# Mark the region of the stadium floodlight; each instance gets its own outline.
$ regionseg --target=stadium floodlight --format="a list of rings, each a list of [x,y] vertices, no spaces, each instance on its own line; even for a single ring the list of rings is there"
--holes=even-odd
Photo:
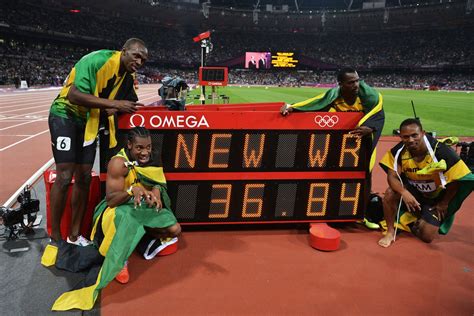
[[[202,5],[202,12],[204,16],[206,19],[209,18],[209,14],[211,3],[210,1],[206,1],[208,2],[203,2]]]

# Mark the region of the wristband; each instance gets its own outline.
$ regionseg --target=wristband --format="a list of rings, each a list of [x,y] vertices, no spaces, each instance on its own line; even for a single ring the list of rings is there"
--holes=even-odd
[[[126,190],[128,191],[126,191],[128,195],[133,196],[134,196],[132,189],[133,189],[133,186],[131,186]]]

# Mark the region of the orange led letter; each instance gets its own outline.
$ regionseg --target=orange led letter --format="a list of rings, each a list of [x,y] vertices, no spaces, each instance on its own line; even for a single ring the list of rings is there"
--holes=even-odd
[[[227,218],[229,213],[230,202],[232,185],[230,184],[212,184],[211,202],[210,209],[209,218]],[[216,212],[222,209],[217,205],[224,205],[224,210],[220,212]],[[225,199],[220,197],[225,196]],[[222,194],[221,191],[225,191]]]
[[[228,162],[229,156],[229,147],[225,148],[216,148],[216,138],[225,139],[230,139],[232,135],[230,134],[213,134],[212,136],[210,152],[209,161],[209,168],[226,168],[228,167],[228,163],[218,163],[214,163],[214,155],[219,154],[223,155],[223,158]],[[228,154],[226,155],[224,157],[224,154]]]
[[[265,186],[264,184],[248,184],[245,186],[245,190],[243,202],[243,206],[242,217],[247,218],[251,217],[255,217],[256,218],[261,216],[263,204],[263,190]],[[249,191],[253,189],[255,192],[258,188],[260,192],[259,197],[255,197],[249,198]],[[251,203],[256,205],[256,211],[251,213],[248,212],[250,202]]]
[[[326,214],[326,210],[329,190],[329,183],[311,183],[310,190],[308,200],[307,211],[306,216],[323,216]],[[316,210],[312,209],[314,204],[318,205],[321,207],[315,206]]]
[[[249,168],[251,164],[252,164],[254,168],[261,166],[261,162],[265,140],[265,134],[260,134],[259,147],[258,155],[253,148],[250,151],[250,155],[248,155],[249,140],[251,135],[249,134],[246,134],[245,137],[244,149],[243,153],[244,157],[244,161],[245,167]],[[253,136],[258,136],[256,135],[252,135]]]
[[[328,152],[330,138],[330,134],[325,134],[325,139],[324,141],[321,134],[312,134],[311,137],[309,149],[309,159],[308,166],[315,167],[316,162],[318,167],[322,167],[326,165],[326,160]],[[324,143],[324,150],[321,155],[321,150],[323,146],[315,146],[315,139],[316,141],[316,145],[320,145],[322,140]]]
[[[189,150],[187,141],[190,142],[190,139],[185,139],[185,136],[182,134],[178,134],[177,141],[175,161],[174,167],[177,168],[181,167],[182,168],[194,168],[195,166],[196,155],[198,139],[198,134],[194,134],[193,137],[191,151],[192,149],[192,154]],[[183,151],[186,158],[187,164],[181,162],[181,157],[180,153]],[[193,135],[185,135],[187,136],[191,136]]]
[[[359,183],[356,184],[355,191],[356,191],[354,196],[346,196],[346,183],[343,183],[342,186],[340,198],[341,202],[352,202],[353,204],[353,206],[352,215],[356,215],[357,211],[358,202],[359,200],[360,188],[361,184]]]
[[[359,152],[361,144],[361,138],[354,135],[349,134],[345,134],[343,135],[342,148],[340,158],[339,165],[341,168],[344,164],[344,160],[346,153],[353,155],[354,159],[354,161],[352,167],[356,167],[358,166],[359,158]],[[356,147],[352,148],[346,148],[347,144],[347,139],[354,139],[356,143]]]

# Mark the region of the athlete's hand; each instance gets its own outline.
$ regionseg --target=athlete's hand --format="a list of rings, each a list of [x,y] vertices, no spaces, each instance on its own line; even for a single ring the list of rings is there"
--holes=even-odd
[[[148,207],[157,207],[161,208],[162,203],[160,199],[151,191],[149,191],[141,187],[137,186],[133,186],[131,191],[133,194],[134,204],[135,208],[140,205],[140,204],[142,200],[146,203]]]
[[[410,213],[411,212],[421,211],[421,206],[420,204],[412,194],[407,190],[405,190],[401,195],[404,202]]]
[[[293,107],[292,109],[291,105],[285,103],[281,108],[280,111],[281,115],[285,116],[289,114],[289,113],[293,111]]]
[[[349,132],[350,134],[361,137],[371,134],[373,131],[373,129],[369,127],[365,126],[360,126]]]
[[[118,101],[114,101],[115,109],[119,111],[119,112],[128,113],[133,113],[137,111],[137,106],[143,106],[143,104],[131,101],[125,100],[116,100]]]
[[[145,200],[146,204],[147,202],[148,207],[154,207],[158,209],[161,209],[162,205],[161,206],[161,202],[157,196],[151,191],[146,191]]]
[[[118,110],[116,109],[109,108],[105,109],[105,111],[108,117],[109,116],[114,115]]]
[[[145,197],[146,195],[145,189],[141,187],[137,186],[132,186],[131,191],[132,195],[133,193],[134,206],[135,208],[140,205],[142,197]]]

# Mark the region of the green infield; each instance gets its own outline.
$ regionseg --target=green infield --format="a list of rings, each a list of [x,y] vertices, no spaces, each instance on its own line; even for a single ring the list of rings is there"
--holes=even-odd
[[[474,93],[464,92],[427,91],[392,89],[377,89],[383,94],[386,119],[383,135],[391,135],[393,130],[397,128],[402,120],[413,116],[411,101],[415,104],[416,113],[427,131],[434,131],[440,136],[474,136]],[[245,86],[219,87],[216,94],[228,96],[230,103],[279,102],[294,103],[314,96],[327,90],[318,88],[261,87]],[[200,102],[193,97],[199,94],[200,90],[193,90],[188,97],[196,103]],[[210,87],[206,87],[206,93],[210,94]],[[206,103],[212,103],[209,99]]]

